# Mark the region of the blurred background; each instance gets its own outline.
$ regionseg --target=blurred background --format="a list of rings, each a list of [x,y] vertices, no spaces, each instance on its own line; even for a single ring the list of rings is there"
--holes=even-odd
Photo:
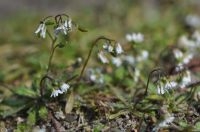
[[[56,15],[59,13],[66,13],[75,21],[80,25],[86,28],[90,32],[84,33],[77,33],[73,35],[73,39],[71,41],[72,45],[64,50],[58,53],[59,58],[57,61],[63,61],[63,65],[73,62],[73,57],[81,56],[82,55],[87,56],[84,53],[88,51],[88,46],[90,42],[100,35],[104,35],[117,40],[123,43],[126,33],[135,32],[143,32],[145,36],[145,40],[148,45],[143,45],[146,49],[151,50],[155,45],[159,51],[151,53],[152,59],[155,59],[159,52],[163,49],[163,45],[168,45],[175,44],[179,35],[185,33],[194,28],[197,29],[200,27],[200,14],[199,16],[200,8],[200,0],[142,0],[108,0],[59,0],[43,0],[39,1],[27,0],[0,0],[0,22],[1,26],[0,35],[0,54],[1,58],[0,69],[5,69],[0,72],[0,81],[14,83],[18,83],[23,80],[27,80],[32,73],[38,72],[38,69],[44,68],[45,60],[48,60],[49,51],[48,47],[49,45],[47,40],[38,39],[34,33],[41,19],[50,15]],[[149,65],[150,69],[154,67],[156,63]]]

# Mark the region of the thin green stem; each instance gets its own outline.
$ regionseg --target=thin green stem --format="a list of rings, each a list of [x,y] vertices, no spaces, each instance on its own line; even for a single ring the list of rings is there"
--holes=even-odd
[[[90,58],[93,50],[96,45],[97,45],[100,40],[104,40],[113,41],[115,40],[112,40],[103,36],[98,37],[94,42],[93,42],[88,55],[83,67],[81,71],[81,73],[78,79],[78,82],[82,77],[84,72]]]
[[[44,83],[46,79],[48,79],[52,81],[54,79],[52,78],[46,74],[47,75],[44,75],[40,81],[40,94],[42,98],[44,94],[44,90],[46,87]]]
[[[51,53],[49,59],[47,70],[47,74],[49,72],[51,65],[52,60],[56,47],[57,49],[57,45],[55,46],[54,46],[57,39],[55,38],[52,42],[51,49]]]
[[[54,39],[50,32],[49,31],[48,29],[47,32],[47,33],[52,41],[53,43]]]

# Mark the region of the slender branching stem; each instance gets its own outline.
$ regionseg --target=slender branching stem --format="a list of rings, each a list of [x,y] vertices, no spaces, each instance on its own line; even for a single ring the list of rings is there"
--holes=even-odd
[[[47,70],[47,74],[49,72],[51,65],[52,60],[55,50],[58,46],[59,45],[54,46],[57,39],[55,38],[52,42],[51,49],[51,53],[49,59]]]
[[[97,45],[100,40],[104,40],[113,41],[115,40],[112,40],[103,36],[98,37],[94,42],[93,42],[88,55],[86,60],[81,71],[80,75],[78,79],[78,82],[82,77],[84,72],[90,58],[93,50],[96,45]]]
[[[50,38],[53,43],[54,39],[50,32],[48,31],[50,30],[47,30],[47,34]]]

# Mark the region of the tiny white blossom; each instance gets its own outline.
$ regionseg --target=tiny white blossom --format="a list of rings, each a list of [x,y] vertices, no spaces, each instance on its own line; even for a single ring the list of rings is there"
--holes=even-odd
[[[185,21],[187,24],[193,27],[199,27],[200,25],[200,17],[196,15],[188,15],[187,17],[186,15]]]
[[[166,89],[170,89],[175,88],[178,84],[179,83],[173,81],[171,82],[167,82],[164,87]]]
[[[142,54],[136,58],[138,62],[139,61],[142,61],[147,59],[149,55],[148,51],[144,50],[140,53]]]
[[[39,26],[35,32],[35,34],[39,34],[40,37],[45,38],[46,36],[46,27],[45,23],[42,22]]]
[[[174,55],[176,59],[179,59],[183,57],[183,52],[178,49],[174,49],[173,52]]]
[[[194,48],[195,46],[196,45],[194,41],[190,40],[189,40],[187,36],[184,35],[180,37],[178,42],[180,46],[182,46],[188,48]]]
[[[200,47],[200,32],[199,31],[195,31],[192,35],[192,37],[195,41],[196,43],[196,47]]]
[[[110,53],[113,52],[113,48],[114,49],[112,45],[108,43],[106,43],[103,45],[103,49]]]
[[[87,76],[89,80],[95,83],[99,84],[103,84],[104,83],[104,79],[103,74],[102,74],[100,69],[96,68],[97,69],[89,69],[87,72]]]
[[[178,83],[173,81],[169,82],[165,83],[167,84],[160,83],[157,87],[157,93],[159,94],[163,94],[170,89],[177,87]]]
[[[183,70],[184,68],[183,64],[179,63],[181,64],[178,64],[178,65],[175,69],[176,72],[179,72]]]
[[[180,86],[181,88],[185,88],[190,82],[191,84],[192,78],[191,80],[191,75],[189,71],[186,71],[186,75],[184,76],[183,76]]]
[[[56,90],[54,89],[50,97],[56,97],[60,94],[63,94],[63,92],[59,89]]]
[[[60,88],[62,92],[67,92],[67,91],[70,87],[70,85],[65,83],[63,83]]]
[[[101,61],[101,62],[105,64],[105,63],[109,63],[109,61],[106,57],[103,51],[101,51],[98,53],[98,57]]]
[[[138,81],[140,74],[140,69],[139,71],[136,67],[134,74],[134,81],[137,82],[138,82]]]
[[[72,30],[72,20],[70,19],[68,20],[66,20],[64,24],[65,28],[69,31]]]
[[[134,57],[130,55],[125,55],[127,56],[123,56],[124,61],[131,65],[134,65],[135,63],[135,58]]]
[[[162,121],[155,127],[154,126],[153,131],[157,132],[160,128],[169,127],[169,124],[173,122],[175,118],[176,117],[170,116],[166,118]]]
[[[121,58],[117,57],[112,57],[112,63],[117,67],[121,66],[122,65],[122,61]]]
[[[139,43],[144,41],[144,35],[140,33],[134,33],[130,34],[127,34],[126,37],[127,41],[132,42],[134,42]]]
[[[157,87],[157,93],[160,94],[164,94],[165,93],[164,86],[161,84],[160,83]]]
[[[64,25],[60,25],[62,26],[57,27],[54,32],[56,36],[60,33],[64,33],[63,34],[67,35],[67,30],[65,26]]]
[[[67,35],[69,31],[70,32],[72,29],[72,22],[70,18],[69,20],[65,20],[65,22],[56,28],[54,32],[56,36],[60,33],[64,33],[62,34]]]
[[[123,51],[123,50],[120,44],[121,43],[117,43],[115,49],[115,50],[117,54],[118,55],[124,52]]]
[[[190,54],[188,55],[183,58],[183,62],[184,64],[188,64],[193,57],[193,54]]]

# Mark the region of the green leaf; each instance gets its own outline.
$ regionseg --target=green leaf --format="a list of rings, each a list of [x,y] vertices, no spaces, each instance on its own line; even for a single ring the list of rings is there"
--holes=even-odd
[[[36,121],[36,111],[34,110],[28,113],[27,124],[31,126],[35,125]]]
[[[45,22],[46,27],[47,26],[50,25],[54,25],[54,22],[52,21],[49,21]]]
[[[109,119],[111,120],[116,118],[122,115],[126,115],[130,112],[128,111],[124,110],[126,111],[122,110],[114,114],[109,115]]]
[[[196,130],[196,131],[200,131],[200,121],[196,123],[194,127]]]
[[[20,88],[16,88],[14,91],[15,93],[21,96],[29,97],[32,98],[36,98],[37,97],[37,93],[31,89],[30,89],[26,87],[18,87]]]
[[[148,100],[153,101],[162,101],[163,99],[163,97],[159,95],[155,94],[151,94],[153,95],[149,95],[147,98]]]
[[[39,111],[39,117],[45,120],[46,118],[47,120],[48,110],[45,108],[47,107],[41,107]]]
[[[120,80],[122,80],[124,77],[125,73],[125,69],[122,67],[120,67],[116,69],[115,73],[115,77]]]
[[[79,31],[84,32],[89,32],[87,30],[79,26],[78,29]]]
[[[23,105],[23,106],[15,108],[10,109],[12,110],[1,112],[0,115],[4,118],[5,118],[9,116],[11,116],[24,109],[25,107],[26,109],[26,105]]]

